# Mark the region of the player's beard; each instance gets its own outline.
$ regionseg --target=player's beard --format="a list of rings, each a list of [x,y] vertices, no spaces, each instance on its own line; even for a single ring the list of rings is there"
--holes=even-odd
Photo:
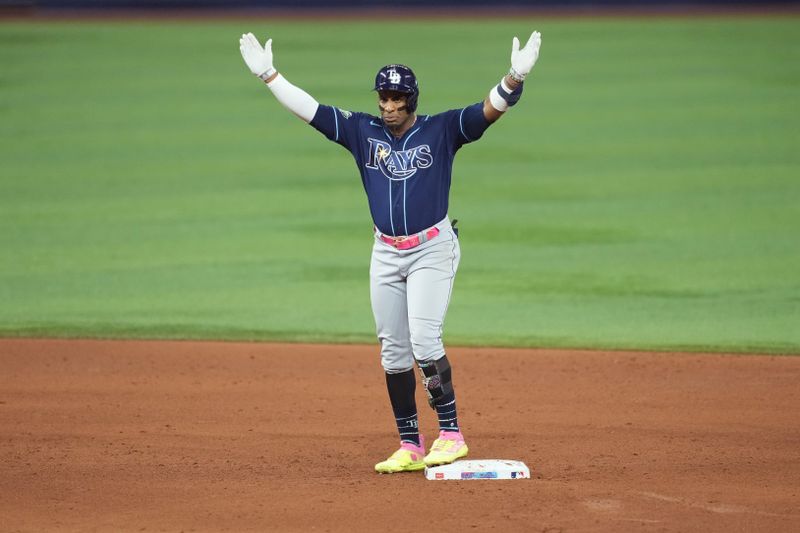
[[[404,105],[392,113],[386,114],[383,108],[380,108],[381,112],[382,120],[389,130],[394,132],[403,130],[410,121],[413,120],[414,115],[407,112],[407,106]]]

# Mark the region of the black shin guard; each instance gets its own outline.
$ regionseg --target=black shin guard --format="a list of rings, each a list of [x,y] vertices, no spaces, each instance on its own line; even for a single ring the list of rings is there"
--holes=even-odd
[[[435,409],[437,402],[447,396],[448,397],[453,394],[452,377],[452,373],[450,365],[446,355],[436,361],[417,361],[422,375],[422,381],[428,396],[430,406]]]

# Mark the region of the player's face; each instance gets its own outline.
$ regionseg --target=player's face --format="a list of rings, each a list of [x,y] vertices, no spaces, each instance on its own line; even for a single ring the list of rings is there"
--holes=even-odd
[[[407,97],[405,94],[393,91],[380,91],[378,94],[378,100],[379,108],[381,112],[381,116],[385,124],[390,127],[396,127],[401,125],[409,119],[410,115],[407,108]]]

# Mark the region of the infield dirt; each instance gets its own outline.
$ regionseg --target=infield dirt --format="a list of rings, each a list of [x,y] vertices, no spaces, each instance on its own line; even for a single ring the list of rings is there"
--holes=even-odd
[[[451,348],[462,425],[474,458],[520,459],[531,467],[533,480],[428,482],[421,473],[378,476],[372,466],[398,446],[376,346],[38,340],[0,339],[0,531],[517,531],[800,531],[800,357]],[[436,420],[418,389],[422,432],[434,438]]]

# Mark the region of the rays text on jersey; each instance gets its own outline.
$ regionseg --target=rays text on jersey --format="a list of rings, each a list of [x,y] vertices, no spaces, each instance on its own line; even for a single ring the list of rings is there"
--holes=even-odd
[[[431,167],[433,159],[429,145],[424,144],[405,150],[393,151],[390,144],[379,139],[368,138],[369,146],[369,155],[366,167],[373,169],[380,169],[383,174],[391,180],[402,181],[408,179],[414,175],[418,169]]]

